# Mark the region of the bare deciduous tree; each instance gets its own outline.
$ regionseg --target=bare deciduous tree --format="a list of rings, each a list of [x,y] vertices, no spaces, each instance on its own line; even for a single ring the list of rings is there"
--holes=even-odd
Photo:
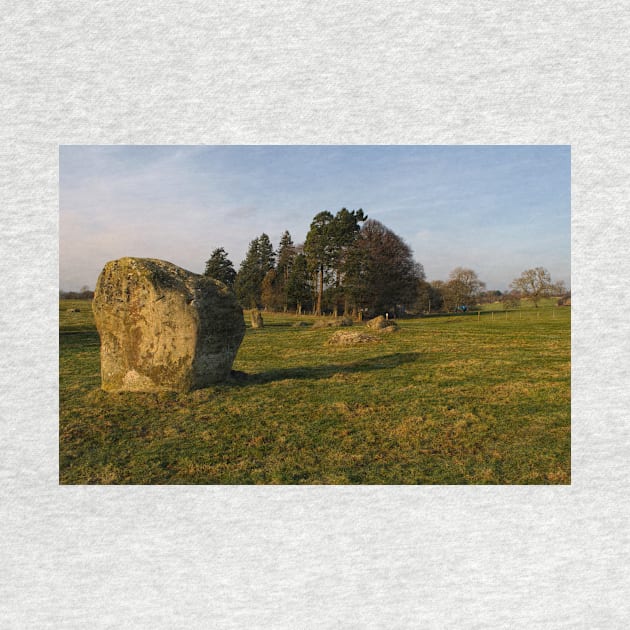
[[[477,301],[479,294],[486,286],[484,282],[480,281],[475,271],[466,268],[458,267],[449,274],[449,280],[444,287],[444,300],[450,310],[458,308],[465,305],[470,305]]]
[[[552,282],[550,274],[547,269],[540,267],[525,270],[519,278],[514,279],[510,286],[517,291],[523,296],[531,300],[537,309],[540,299],[565,292],[564,286],[562,282],[556,283]]]

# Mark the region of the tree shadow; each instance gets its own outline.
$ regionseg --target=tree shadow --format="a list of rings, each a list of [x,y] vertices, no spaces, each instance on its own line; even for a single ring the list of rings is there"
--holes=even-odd
[[[262,384],[290,379],[327,379],[336,374],[349,374],[364,373],[379,370],[390,370],[399,366],[418,361],[423,354],[419,352],[408,352],[380,356],[349,363],[340,363],[315,366],[286,368],[271,370],[253,374],[232,370],[229,378],[223,385],[240,386],[254,384]]]

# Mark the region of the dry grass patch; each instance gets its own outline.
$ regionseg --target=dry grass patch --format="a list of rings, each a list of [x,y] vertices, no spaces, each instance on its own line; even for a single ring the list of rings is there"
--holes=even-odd
[[[338,345],[345,346],[379,342],[378,337],[362,332],[354,332],[338,331],[330,337],[326,343],[329,345]]]

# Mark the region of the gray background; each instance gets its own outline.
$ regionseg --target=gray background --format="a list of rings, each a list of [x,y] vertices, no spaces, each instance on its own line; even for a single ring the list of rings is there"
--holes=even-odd
[[[628,626],[628,365],[627,226],[628,146],[628,11],[624,2],[249,2],[245,3],[5,2],[2,7],[0,176],[2,225],[1,402],[0,628],[173,628],[177,627],[292,628],[624,628]],[[58,482],[57,434],[58,144],[147,143],[572,144],[573,431],[573,483],[562,487],[59,487]]]

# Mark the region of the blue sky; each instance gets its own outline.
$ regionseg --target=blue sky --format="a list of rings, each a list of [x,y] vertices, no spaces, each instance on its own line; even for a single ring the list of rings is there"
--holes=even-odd
[[[504,290],[523,270],[538,266],[547,267],[554,281],[562,280],[570,287],[570,146],[60,146],[60,289],[75,290],[86,284],[92,289],[105,262],[124,256],[158,257],[199,273],[215,247],[224,247],[237,270],[251,240],[266,231],[276,247],[283,231],[289,229],[295,243],[303,241],[313,217],[318,211],[363,208],[368,216],[386,225],[410,244],[416,260],[423,265],[428,280],[446,280],[450,271],[459,266],[473,268],[490,289]]]

